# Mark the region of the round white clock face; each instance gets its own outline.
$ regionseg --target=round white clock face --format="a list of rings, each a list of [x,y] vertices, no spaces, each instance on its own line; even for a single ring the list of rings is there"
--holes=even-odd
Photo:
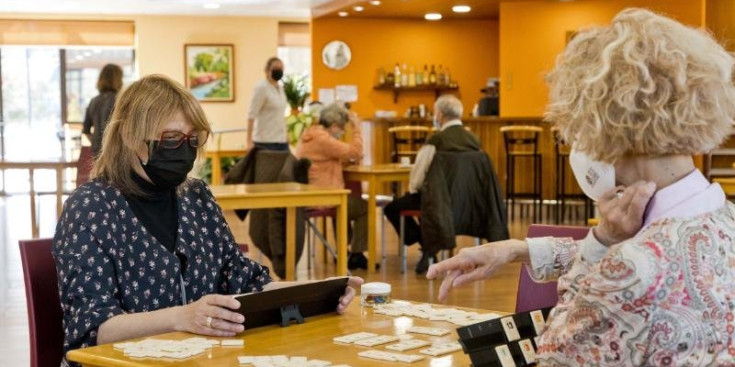
[[[340,70],[348,66],[351,60],[351,50],[347,44],[341,41],[336,40],[330,42],[326,45],[324,47],[322,51],[322,60],[325,66],[334,70]]]

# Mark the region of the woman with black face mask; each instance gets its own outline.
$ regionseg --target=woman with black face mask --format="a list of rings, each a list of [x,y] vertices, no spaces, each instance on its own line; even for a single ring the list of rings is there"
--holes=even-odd
[[[206,142],[211,130],[203,111],[194,97],[179,84],[164,76],[152,75],[131,84],[119,97],[104,136],[102,148],[92,172],[93,180],[81,186],[67,199],[55,233],[53,255],[56,261],[65,336],[64,352],[73,349],[175,331],[215,336],[232,336],[243,331],[243,316],[235,312],[240,303],[227,295],[262,291],[293,285],[293,282],[272,282],[268,269],[244,256],[237,245],[220,208],[207,185],[200,180],[187,177],[197,158],[204,158]],[[336,307],[341,314],[354,297],[354,288],[363,282],[360,278],[350,278],[350,285]]]
[[[258,83],[254,90],[248,114],[248,123],[246,149],[250,149],[254,146],[263,149],[285,151],[289,149],[287,137],[285,113],[288,103],[283,88],[279,82],[283,76],[284,65],[278,57],[270,57],[265,66],[265,79]]]

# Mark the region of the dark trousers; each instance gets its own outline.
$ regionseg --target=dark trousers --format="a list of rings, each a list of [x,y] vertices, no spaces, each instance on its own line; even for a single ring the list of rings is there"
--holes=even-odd
[[[259,148],[260,149],[276,151],[288,151],[289,149],[289,144],[287,143],[266,143],[254,142],[254,146]]]
[[[400,234],[400,212],[404,210],[421,210],[421,196],[419,192],[414,194],[408,194],[394,200],[384,208],[384,213],[387,218],[394,227],[396,232]],[[421,229],[418,222],[412,217],[405,217],[404,238],[406,244],[411,245],[417,242],[422,245]]]

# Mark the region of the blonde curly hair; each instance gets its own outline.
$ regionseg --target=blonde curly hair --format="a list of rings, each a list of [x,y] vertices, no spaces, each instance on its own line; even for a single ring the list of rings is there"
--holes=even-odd
[[[631,8],[621,11],[609,26],[590,29],[579,33],[557,59],[555,69],[546,77],[550,87],[550,99],[544,119],[557,125],[564,140],[597,160],[611,162],[626,154],[654,156],[705,153],[717,147],[731,132],[735,110],[735,91],[731,74],[735,60],[711,36],[703,31],[685,26],[673,20],[644,9]]]

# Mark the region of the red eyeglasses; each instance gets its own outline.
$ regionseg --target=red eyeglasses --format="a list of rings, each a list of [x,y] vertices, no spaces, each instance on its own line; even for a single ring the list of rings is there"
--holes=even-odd
[[[184,140],[187,140],[189,145],[193,148],[198,148],[203,146],[206,142],[209,135],[209,131],[198,131],[188,134],[178,131],[168,130],[164,130],[161,135],[158,146],[165,149],[177,149],[183,144]]]

